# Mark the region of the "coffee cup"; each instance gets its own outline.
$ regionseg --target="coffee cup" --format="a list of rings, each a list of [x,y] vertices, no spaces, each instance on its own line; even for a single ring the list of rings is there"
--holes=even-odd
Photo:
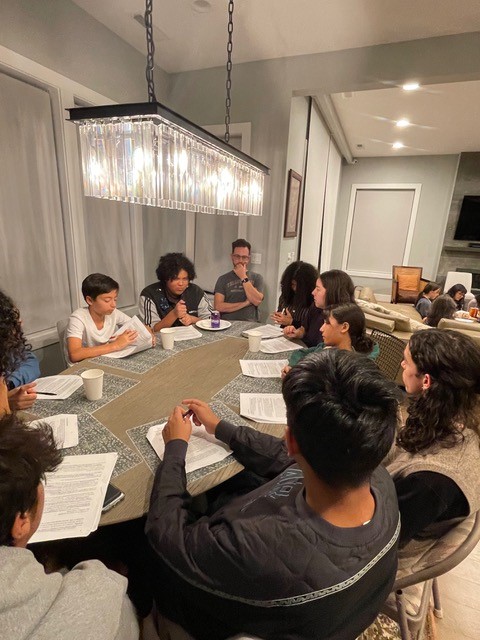
[[[253,353],[257,352],[260,350],[262,335],[260,331],[253,330],[248,333],[249,351]]]
[[[95,401],[101,399],[103,394],[103,385],[104,371],[99,369],[88,369],[80,374],[83,381],[84,391],[86,396],[89,401]]]
[[[161,340],[163,349],[168,350],[172,350],[174,347],[174,343],[175,339],[174,334],[174,328],[162,328],[160,331]]]

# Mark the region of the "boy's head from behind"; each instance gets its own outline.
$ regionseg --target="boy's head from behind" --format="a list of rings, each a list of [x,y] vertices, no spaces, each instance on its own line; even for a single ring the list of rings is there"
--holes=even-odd
[[[116,300],[117,295],[119,288],[119,284],[112,278],[106,275],[98,273],[94,273],[85,278],[82,283],[82,293],[85,300],[90,307],[96,300],[98,296],[105,296],[109,294]],[[113,306],[112,311],[115,306]]]
[[[369,481],[371,474],[387,454],[393,442],[397,424],[398,393],[394,384],[386,380],[376,365],[364,356],[338,349],[326,349],[321,352],[307,356],[288,373],[284,380],[282,390],[287,410],[287,423],[301,455],[319,479],[329,486],[347,488],[356,488]]]

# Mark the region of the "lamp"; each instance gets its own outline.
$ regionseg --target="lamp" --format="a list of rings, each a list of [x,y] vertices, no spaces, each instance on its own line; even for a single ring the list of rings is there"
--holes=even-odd
[[[153,83],[153,65],[152,0],[146,0],[145,20],[147,35],[147,74],[149,102],[143,103],[74,108],[69,109],[70,119],[78,125],[82,159],[82,169],[85,195],[126,202],[204,213],[243,215],[262,215],[264,176],[270,172],[267,167],[228,144],[230,116],[231,62],[233,22],[233,0],[229,2],[229,35],[227,71],[226,129],[225,142],[156,101]]]

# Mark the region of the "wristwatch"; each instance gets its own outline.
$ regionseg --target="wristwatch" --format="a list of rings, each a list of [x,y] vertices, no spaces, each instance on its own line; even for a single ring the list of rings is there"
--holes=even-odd
[[[240,281],[242,282],[240,283],[244,284],[248,282],[249,282],[249,278],[247,277],[246,277]]]

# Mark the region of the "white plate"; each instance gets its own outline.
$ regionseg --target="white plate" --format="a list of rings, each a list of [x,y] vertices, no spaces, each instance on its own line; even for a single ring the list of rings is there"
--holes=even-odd
[[[225,320],[220,319],[220,326],[215,328],[211,326],[211,319],[203,319],[199,321],[194,325],[204,330],[215,331],[219,331],[224,330],[230,327],[231,323]]]
[[[455,321],[459,322],[472,323],[474,322],[474,320],[469,318],[455,318]]]

